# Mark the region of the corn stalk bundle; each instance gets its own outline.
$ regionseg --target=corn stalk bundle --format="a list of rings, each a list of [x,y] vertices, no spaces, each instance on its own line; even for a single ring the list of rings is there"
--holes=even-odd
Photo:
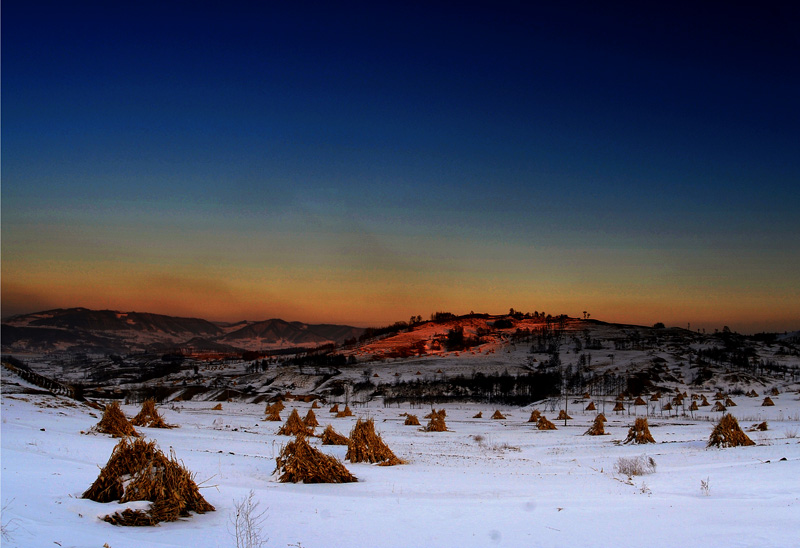
[[[727,447],[750,446],[755,444],[742,430],[738,423],[737,419],[730,414],[726,414],[720,420],[717,425],[713,429],[708,442],[707,447],[719,447],[723,448]]]
[[[635,420],[634,425],[630,427],[627,437],[623,443],[627,444],[630,443],[640,444],[651,443],[656,443],[650,432],[647,419],[640,417]]]
[[[106,406],[101,420],[90,430],[94,432],[110,434],[113,437],[123,437],[131,436],[138,437],[139,435],[134,428],[130,421],[126,418],[117,401],[114,401]]]
[[[472,417],[474,419],[478,419],[482,418],[482,410]]]
[[[568,415],[564,409],[561,409],[556,419],[557,420],[570,420],[573,418]]]
[[[499,420],[506,419],[506,417],[498,410],[497,409],[491,417],[491,419],[495,420]]]
[[[282,420],[280,416],[280,409],[273,405],[266,408],[266,416],[265,420],[268,421],[279,422]]]
[[[320,451],[310,445],[305,437],[301,435],[294,440],[285,445],[276,459],[276,468],[275,473],[279,473],[278,482],[305,483],[341,483],[356,482],[357,478],[351,474],[339,460]]]
[[[174,425],[170,425],[165,422],[163,418],[158,412],[155,406],[155,401],[152,399],[148,399],[143,402],[141,411],[130,421],[133,426],[138,426],[156,428],[174,428]]]
[[[305,426],[312,429],[317,426],[319,426],[319,423],[313,410],[314,409],[310,409],[306,415],[303,419],[303,422]]]
[[[338,411],[336,415],[337,418],[352,417],[353,413],[351,409],[350,409],[348,405],[346,405],[344,410],[342,411]]]
[[[116,525],[151,526],[163,521],[174,521],[183,516],[189,516],[190,511],[201,513],[216,510],[202,496],[190,472],[178,461],[173,453],[168,457],[158,449],[154,441],[148,442],[138,439],[123,438],[115,448],[108,462],[92,485],[81,497],[98,502],[111,502],[117,500],[121,503],[136,501],[149,501],[153,504],[146,510],[126,510],[105,516],[103,520]]]
[[[286,408],[281,399],[271,404],[268,404],[265,409],[265,413],[268,415],[274,412],[279,413]]]
[[[333,429],[332,425],[328,425],[323,432],[321,436],[322,445],[338,445],[347,446],[349,442],[348,438],[338,433]]]
[[[557,429],[554,423],[550,421],[543,415],[541,415],[538,420],[537,427],[540,430],[555,430]]]
[[[541,416],[541,412],[539,411],[540,410],[534,409],[531,413],[530,417],[528,421],[528,422],[533,423],[538,421]]]
[[[762,406],[773,406],[775,405],[772,399],[768,396],[766,396],[762,404]]]
[[[443,432],[447,431],[447,428],[445,420],[441,415],[436,414],[430,417],[429,423],[421,430],[427,432]]]
[[[624,405],[622,401],[617,401],[614,408],[613,409],[614,412],[625,411],[625,409]]]
[[[767,431],[768,429],[768,423],[765,421],[758,424],[754,424],[751,428],[748,429],[748,431]]]
[[[296,409],[294,409],[287,420],[276,433],[279,435],[288,435],[292,436],[303,435],[309,435],[312,433],[303,422]]]
[[[596,411],[596,407],[593,401],[591,402],[589,402],[589,403],[585,409],[585,411]]]
[[[409,425],[414,426],[420,426],[420,423],[418,418],[416,415],[408,414],[404,422],[404,425],[409,426]]]
[[[382,440],[380,435],[375,432],[374,423],[374,419],[363,420],[359,418],[356,424],[350,433],[347,453],[345,458],[353,463],[363,462],[374,463],[378,463],[388,466],[401,464],[403,463]]]
[[[604,426],[604,422],[599,414],[595,419],[592,425],[585,433],[585,435],[589,435],[593,436],[600,435],[605,435]]]

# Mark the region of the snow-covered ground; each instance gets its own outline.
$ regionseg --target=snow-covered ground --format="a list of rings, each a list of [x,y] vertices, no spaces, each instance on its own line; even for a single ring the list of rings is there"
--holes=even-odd
[[[611,412],[612,402],[606,402],[607,436],[582,436],[596,414],[570,402],[570,424],[555,431],[539,431],[527,421],[532,408],[500,408],[507,420],[490,420],[494,407],[467,404],[446,406],[448,433],[423,433],[418,427],[404,426],[401,413],[424,415],[430,410],[385,406],[379,402],[354,409],[356,418],[333,418],[326,407],[315,411],[323,427],[329,424],[346,436],[359,416],[372,417],[387,444],[408,464],[392,467],[344,463],[360,482],[334,485],[281,484],[274,480],[275,456],[288,437],[275,435],[280,423],[264,422],[264,404],[222,403],[223,411],[214,411],[212,402],[175,403],[159,408],[168,422],[181,426],[172,430],[138,429],[167,452],[171,447],[190,470],[217,511],[154,527],[116,527],[98,519],[122,507],[116,504],[101,504],[79,498],[106,463],[117,441],[107,436],[81,434],[99,421],[99,412],[64,398],[23,393],[6,381],[2,396],[2,522],[5,533],[3,547],[166,547],[170,546],[235,547],[231,524],[235,503],[252,491],[267,515],[262,528],[270,547],[328,547],[645,546],[800,546],[800,398],[788,392],[772,397],[776,407],[761,407],[762,398],[737,397],[733,413],[745,428],[766,419],[769,431],[748,433],[757,446],[726,449],[705,449],[717,413],[702,410],[695,418],[650,416],[651,433],[658,443],[644,446],[620,445],[634,417]],[[630,478],[614,473],[617,459],[645,454],[657,462],[656,473]],[[304,415],[311,404],[289,402],[283,418],[295,407]],[[347,448],[325,446],[322,450],[343,459]],[[129,418],[139,411],[137,406],[122,405]],[[26,385],[3,371],[3,379]],[[471,418],[482,410],[484,419]]]

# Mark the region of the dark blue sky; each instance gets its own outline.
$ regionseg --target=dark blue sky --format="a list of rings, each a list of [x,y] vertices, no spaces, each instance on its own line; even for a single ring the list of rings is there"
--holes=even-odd
[[[375,323],[442,309],[545,309],[577,315],[586,308],[602,319],[784,328],[799,322],[800,206],[800,9],[791,3],[754,3],[748,6],[632,3],[421,3],[75,2],[6,1],[2,4],[3,314],[49,306],[94,305],[218,317],[269,316]]]

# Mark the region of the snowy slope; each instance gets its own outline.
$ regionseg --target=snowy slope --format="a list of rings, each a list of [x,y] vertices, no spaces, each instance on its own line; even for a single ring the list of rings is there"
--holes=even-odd
[[[800,475],[800,402],[795,392],[774,397],[776,407],[760,407],[761,399],[739,397],[734,412],[744,427],[767,419],[769,431],[750,434],[758,446],[720,450],[704,448],[717,413],[704,411],[695,418],[650,416],[651,430],[658,444],[646,446],[619,446],[634,416],[612,414],[606,402],[607,437],[582,436],[595,414],[570,401],[571,424],[549,432],[537,431],[527,421],[531,408],[501,408],[507,420],[472,419],[479,410],[487,418],[496,408],[483,405],[454,405],[447,408],[448,433],[425,433],[403,424],[402,412],[423,415],[429,410],[383,406],[379,400],[355,409],[356,415],[373,417],[387,444],[409,464],[390,468],[344,462],[360,483],[337,485],[277,484],[272,477],[276,452],[290,438],[274,435],[280,423],[263,422],[263,404],[223,403],[223,411],[213,411],[209,402],[186,402],[160,408],[168,422],[181,425],[175,430],[140,429],[165,450],[172,448],[203,485],[203,495],[218,510],[182,521],[141,528],[115,527],[97,519],[122,507],[80,499],[107,460],[116,441],[106,436],[81,435],[99,420],[96,410],[57,397],[22,393],[31,388],[3,371],[2,412],[2,522],[9,535],[3,547],[113,547],[235,546],[229,527],[234,505],[252,489],[267,513],[264,528],[270,546],[334,547],[637,546],[797,546],[800,535],[800,502],[797,480]],[[645,454],[657,461],[656,473],[631,479],[613,473],[617,458]],[[356,419],[333,419],[324,407],[316,412],[321,423],[347,435]],[[290,402],[282,417],[295,407],[304,414],[311,404]],[[323,447],[324,451],[344,459],[345,447]],[[131,417],[139,408],[125,404],[122,409]],[[701,489],[701,479],[709,482],[707,495]],[[538,406],[551,419],[551,411]]]

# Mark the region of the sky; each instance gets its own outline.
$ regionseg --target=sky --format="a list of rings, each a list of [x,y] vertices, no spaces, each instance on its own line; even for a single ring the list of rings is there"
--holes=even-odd
[[[59,2],[7,0],[2,3],[2,316],[70,306],[162,313],[224,321],[266,318],[379,326],[436,311],[502,313],[511,308],[647,325],[655,323],[713,330],[724,325],[741,332],[800,330],[800,6],[787,2],[744,5],[622,2],[245,2],[175,1]]]

